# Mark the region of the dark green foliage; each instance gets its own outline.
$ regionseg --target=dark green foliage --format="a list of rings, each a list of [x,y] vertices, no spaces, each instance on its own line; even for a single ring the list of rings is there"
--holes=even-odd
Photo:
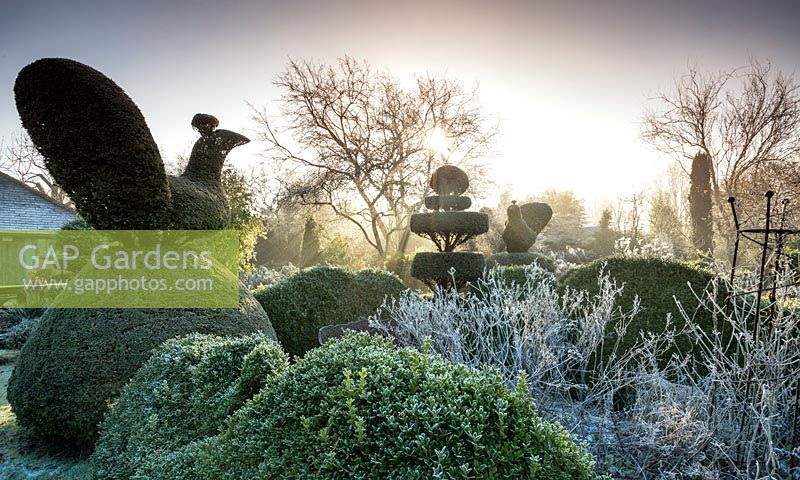
[[[431,288],[440,285],[448,288],[452,286],[460,288],[469,282],[473,283],[482,276],[485,266],[485,259],[481,253],[471,252],[420,252],[415,255],[411,269],[411,275],[415,278],[419,279]],[[455,274],[451,277],[450,270],[455,269]],[[455,278],[455,285],[452,284]]]
[[[523,253],[528,251],[535,242],[538,232],[529,227],[522,215],[520,206],[513,202],[507,209],[507,219],[502,236],[506,249],[510,253]]]
[[[237,133],[223,129],[211,130],[211,124],[206,123],[199,130],[201,137],[196,141],[184,172],[178,177],[169,177],[170,188],[172,196],[169,215],[171,221],[170,228],[177,229],[225,229],[230,223],[229,206],[223,186],[222,177],[223,164],[229,151],[238,146],[248,143],[249,139]]]
[[[125,384],[149,356],[152,349],[168,339],[195,332],[225,335],[242,335],[261,332],[274,339],[274,332],[264,311],[243,286],[240,290],[240,308],[236,309],[51,309],[45,313],[40,324],[22,350],[8,386],[8,397],[20,425],[45,443],[60,449],[91,450],[97,435],[97,429],[108,409],[108,403],[116,398]]]
[[[357,333],[332,342],[309,353],[230,418],[223,434],[193,443],[174,455],[160,458],[160,479],[252,479],[387,479],[460,478],[467,479],[514,478],[579,480],[594,478],[592,461],[563,429],[540,419],[524,385],[515,392],[509,391],[495,375],[451,364],[436,356],[423,355],[411,349],[396,349],[388,340]]]
[[[82,218],[78,217],[65,223],[61,228],[61,230],[71,231],[76,230],[88,230],[92,229],[92,226]]]
[[[692,230],[692,241],[695,249],[701,257],[707,257],[713,250],[712,201],[711,172],[712,167],[710,156],[703,152],[699,152],[693,159],[691,168],[689,200]]]
[[[206,114],[198,113],[193,116],[191,123],[192,127],[202,135],[209,135],[219,126],[219,122],[217,118],[210,114]]]
[[[23,125],[44,157],[48,170],[74,201],[82,217],[98,229],[153,229],[164,225],[167,218],[170,192],[160,155],[142,114],[132,100],[108,77],[86,65],[68,59],[49,58],[36,61],[21,70],[14,86],[17,107]]]
[[[528,226],[536,233],[540,233],[549,222],[553,215],[553,210],[547,203],[535,202],[531,202],[520,205],[521,214]]]
[[[277,344],[262,334],[243,337],[222,337],[195,334],[165,342],[136,373],[112,408],[102,427],[97,449],[92,460],[96,470],[97,479],[150,478],[157,473],[149,470],[151,457],[166,455],[190,443],[219,433],[227,416],[237,410],[287,367],[288,359]]]
[[[424,203],[426,208],[430,210],[454,211],[460,211],[467,210],[472,204],[471,198],[464,196],[442,195],[425,196]]]
[[[545,255],[533,252],[519,253],[509,253],[505,252],[491,255],[486,260],[486,264],[487,268],[492,268],[498,265],[503,266],[527,266],[536,263],[540,268],[553,273],[556,271],[556,266],[553,260],[549,257]]]
[[[612,213],[610,209],[603,209],[598,226],[598,230],[593,240],[591,247],[594,254],[599,258],[606,257],[612,255],[614,252],[615,243],[618,237],[618,235],[612,230],[611,225]]]
[[[182,176],[169,176],[169,183],[172,199],[170,206],[170,217],[173,221],[168,227],[175,229],[217,230],[224,229],[228,226],[229,220],[228,204],[220,187],[200,184]]]
[[[469,179],[466,173],[458,167],[451,165],[445,165],[438,168],[432,174],[430,182],[430,187],[439,195],[458,196],[463,195],[469,187]]]
[[[12,326],[17,324],[21,319],[16,313],[16,309],[12,309],[0,308],[0,330],[4,330]]]
[[[319,263],[320,257],[320,228],[313,217],[308,217],[303,233],[300,260],[300,267],[309,267]]]
[[[5,349],[20,349],[26,342],[34,330],[39,324],[44,310],[33,308],[14,308],[10,309],[0,309],[0,348]]]
[[[446,212],[431,212],[412,215],[410,223],[410,228],[412,232],[420,234],[437,233],[472,235],[478,235],[488,231],[489,225],[489,219],[487,214],[479,212],[465,211],[450,211]]]
[[[321,327],[352,322],[359,317],[373,315],[387,297],[398,297],[406,288],[396,276],[383,271],[367,269],[354,271],[327,265],[319,265],[304,270],[270,287],[255,292],[256,297],[268,314],[281,344],[290,355],[300,356],[318,345],[318,332]]]
[[[632,346],[642,331],[655,333],[664,332],[667,314],[672,314],[672,328],[680,331],[684,324],[675,301],[678,300],[689,315],[694,315],[694,320],[710,335],[714,330],[711,313],[703,309],[696,310],[699,304],[692,289],[700,296],[714,276],[711,273],[676,262],[657,259],[611,257],[606,259],[596,261],[568,272],[561,280],[562,284],[574,289],[586,290],[593,295],[598,293],[598,278],[602,270],[615,280],[618,286],[624,283],[624,291],[618,298],[617,306],[629,312],[636,295],[640,298],[642,310],[633,320],[620,344],[620,352],[624,353]],[[664,352],[660,358],[663,366],[673,353],[684,355],[693,352],[693,344],[687,337],[679,336],[674,347]],[[606,354],[617,338],[612,324],[607,327],[606,338]]]
[[[28,320],[40,317],[44,313],[45,309],[41,308],[0,308],[0,331],[21,323]]]

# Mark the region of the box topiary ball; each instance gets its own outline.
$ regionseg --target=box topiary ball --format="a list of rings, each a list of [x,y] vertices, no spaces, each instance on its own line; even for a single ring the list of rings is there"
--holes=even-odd
[[[623,293],[617,298],[617,306],[629,311],[636,296],[640,299],[641,312],[634,317],[620,343],[620,352],[624,353],[632,347],[642,332],[657,334],[664,331],[668,313],[672,316],[672,327],[679,332],[684,324],[676,299],[687,312],[710,335],[714,329],[712,313],[701,308],[695,312],[699,303],[694,292],[700,296],[715,275],[679,262],[650,258],[632,258],[610,257],[577,268],[565,274],[561,280],[562,285],[574,289],[587,291],[591,295],[599,294],[598,279],[602,269],[619,286],[624,285]],[[675,352],[682,356],[701,353],[696,352],[692,341],[685,335],[680,335],[673,346],[658,356],[662,368]],[[613,345],[617,341],[616,322],[612,322],[606,328],[606,345]],[[725,292],[720,292],[720,301],[724,301]],[[606,348],[603,353],[607,358],[610,348]]]
[[[513,391],[508,390],[497,375],[446,362],[440,357],[394,347],[389,340],[353,333],[311,351],[230,418],[221,434],[189,445],[171,455],[164,455],[152,461],[157,479],[280,478],[294,479],[531,478],[546,480],[578,480],[595,478],[592,460],[562,427],[541,420],[523,382]]]
[[[113,406],[102,427],[99,442],[92,458],[96,479],[151,478],[155,473],[149,470],[149,458],[167,454],[194,441],[218,434],[224,425],[225,419],[272,381],[288,366],[288,357],[275,342],[262,334],[234,337],[193,334],[166,342],[156,349],[151,357],[136,373]]]
[[[355,271],[328,265],[319,265],[304,270],[267,288],[256,291],[255,296],[269,316],[281,344],[290,355],[301,356],[311,349],[319,346],[318,335],[321,327],[352,322],[360,317],[374,314],[387,297],[398,297],[406,288],[397,276],[381,270],[366,269]]]

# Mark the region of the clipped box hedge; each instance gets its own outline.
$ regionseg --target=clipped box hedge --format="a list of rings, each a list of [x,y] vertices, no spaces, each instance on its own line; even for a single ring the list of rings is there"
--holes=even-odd
[[[485,260],[483,254],[475,252],[420,252],[415,255],[411,268],[411,276],[421,280],[430,286],[434,284],[443,285],[451,285],[454,277],[457,287],[469,282],[473,283],[482,276],[485,268]],[[449,270],[454,269],[453,277]]]
[[[159,474],[151,468],[153,459],[165,456],[195,441],[218,434],[224,426],[225,419],[272,381],[288,366],[288,358],[275,341],[261,334],[239,337],[228,337],[195,334],[165,342],[158,348],[127,385],[104,422],[98,446],[92,458],[97,480],[128,478],[149,478]]]
[[[249,291],[242,286],[240,290],[240,307],[234,309],[48,309],[21,351],[8,385],[8,398],[20,426],[38,440],[58,450],[91,450],[96,440],[99,425],[107,413],[109,404],[118,397],[123,387],[149,357],[153,349],[169,339],[195,332],[222,335],[245,335],[262,332],[274,339],[274,332],[264,311]]]

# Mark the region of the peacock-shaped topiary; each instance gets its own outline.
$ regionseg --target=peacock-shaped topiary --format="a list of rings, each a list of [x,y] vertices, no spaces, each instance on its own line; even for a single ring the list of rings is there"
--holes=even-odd
[[[541,263],[541,255],[529,252],[539,234],[549,222],[553,213],[551,208],[548,204],[539,202],[532,202],[519,205],[514,200],[507,210],[507,219],[502,236],[507,252],[493,255],[487,259],[487,263],[490,267],[497,264],[508,265],[529,265],[534,262]]]
[[[14,89],[21,120],[53,176],[73,200],[80,214],[94,229],[225,229],[229,221],[228,205],[221,183],[222,166],[230,150],[249,141],[240,134],[218,128],[218,119],[206,114],[196,114],[191,124],[200,134],[183,175],[167,176],[159,152],[140,110],[121,88],[99,71],[71,59],[45,58],[28,65],[20,71]],[[8,398],[20,425],[39,440],[62,450],[91,449],[108,406],[155,346],[171,338],[194,332],[224,335],[242,335],[262,332],[274,340],[276,335],[264,310],[243,285],[239,285],[239,309],[49,309],[22,351],[8,385]]]
[[[49,171],[74,202],[81,216],[96,229],[131,229],[142,230],[165,229],[224,229],[228,222],[228,207],[221,183],[221,172],[226,156],[231,149],[249,142],[245,136],[228,130],[216,129],[219,121],[211,115],[197,114],[191,124],[202,135],[194,147],[184,173],[179,176],[167,176],[157,146],[139,109],[121,88],[99,71],[73,60],[47,57],[24,67],[19,74],[14,88],[17,106],[23,125],[41,154]]]

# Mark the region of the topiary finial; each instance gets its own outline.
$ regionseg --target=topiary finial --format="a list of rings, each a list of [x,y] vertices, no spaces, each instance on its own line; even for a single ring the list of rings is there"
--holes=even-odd
[[[430,182],[430,187],[439,195],[462,195],[469,187],[469,180],[467,174],[459,168],[451,165],[444,165],[436,170],[432,175]]]
[[[191,122],[192,127],[202,135],[200,136],[205,136],[210,134],[217,128],[219,124],[219,120],[217,118],[209,114],[199,113],[194,115]]]

